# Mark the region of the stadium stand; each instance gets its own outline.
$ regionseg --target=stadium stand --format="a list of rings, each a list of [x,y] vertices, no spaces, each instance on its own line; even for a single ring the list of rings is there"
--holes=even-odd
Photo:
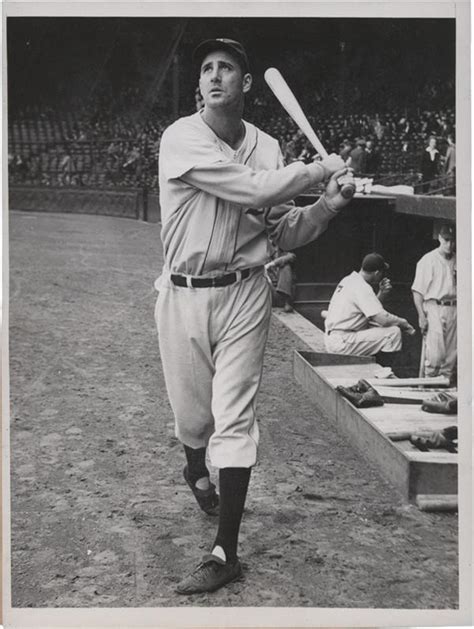
[[[138,90],[127,88],[112,97],[99,93],[93,103],[79,103],[75,109],[63,110],[48,105],[23,107],[9,116],[9,182],[23,185],[109,187],[116,188],[157,187],[157,161],[161,134],[172,119],[158,111],[150,111],[145,122],[137,118]],[[309,95],[306,107],[310,121],[318,131],[323,143],[329,151],[340,152],[343,142],[351,149],[359,138],[372,141],[378,157],[378,168],[363,174],[375,177],[376,182],[386,184],[403,183],[413,185],[421,192],[421,156],[430,135],[436,136],[441,155],[445,155],[447,148],[447,136],[455,132],[455,112],[445,95],[454,89],[450,85],[443,91],[435,83],[422,86],[412,109],[397,107],[375,111],[355,86],[347,90],[355,95],[350,115],[338,113],[338,87],[326,85],[323,91],[314,89]],[[315,158],[315,152],[272,96],[257,87],[247,105],[247,118],[279,139],[286,161],[302,160],[308,162]],[[452,193],[452,186],[447,188],[441,171],[439,180],[432,183],[429,193]],[[423,101],[430,102],[430,110],[422,106]]]

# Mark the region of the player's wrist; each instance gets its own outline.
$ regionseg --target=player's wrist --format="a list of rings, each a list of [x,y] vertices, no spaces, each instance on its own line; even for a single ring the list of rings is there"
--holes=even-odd
[[[312,163],[305,165],[311,177],[312,185],[325,181],[330,175],[325,167],[319,162],[312,162]]]
[[[320,197],[318,203],[318,209],[321,210],[321,207],[324,207],[329,217],[339,214],[339,209],[336,203],[331,200],[325,192]]]

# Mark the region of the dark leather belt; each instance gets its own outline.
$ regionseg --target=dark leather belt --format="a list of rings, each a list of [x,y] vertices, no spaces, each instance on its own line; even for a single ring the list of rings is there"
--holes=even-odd
[[[453,300],[436,300],[436,302],[438,305],[449,306],[456,306],[457,304],[457,300],[455,299]]]
[[[246,279],[250,274],[251,269],[247,268],[239,272],[235,272],[215,277],[210,278],[192,277],[181,275],[172,274],[170,277],[171,281],[177,286],[198,288],[219,287],[227,286],[233,284],[239,279]]]

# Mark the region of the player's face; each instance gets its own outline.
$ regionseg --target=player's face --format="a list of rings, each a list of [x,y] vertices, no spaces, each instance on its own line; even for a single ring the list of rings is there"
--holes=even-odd
[[[455,240],[450,238],[447,239],[440,235],[439,234],[438,239],[440,244],[440,248],[441,252],[442,253],[449,257],[454,253],[455,249]]]
[[[369,284],[375,288],[378,288],[379,284],[383,278],[385,274],[385,271],[377,270],[379,271],[374,271],[371,275],[369,282]]]
[[[250,74],[244,74],[236,60],[230,54],[225,51],[214,51],[206,56],[201,65],[201,69],[199,85],[203,98],[206,107],[212,108],[228,106],[242,101],[243,94],[249,90],[251,85],[251,78]]]

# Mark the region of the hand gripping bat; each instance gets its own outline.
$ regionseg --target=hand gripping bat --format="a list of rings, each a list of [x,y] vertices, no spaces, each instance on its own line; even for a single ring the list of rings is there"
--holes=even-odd
[[[264,74],[265,80],[272,91],[280,103],[307,138],[322,158],[327,158],[328,154],[312,127],[308,120],[295,96],[279,71],[275,68],[268,68]],[[344,176],[338,182],[341,187],[341,193],[343,197],[347,199],[352,197],[355,191],[355,185],[351,182],[344,182]]]

